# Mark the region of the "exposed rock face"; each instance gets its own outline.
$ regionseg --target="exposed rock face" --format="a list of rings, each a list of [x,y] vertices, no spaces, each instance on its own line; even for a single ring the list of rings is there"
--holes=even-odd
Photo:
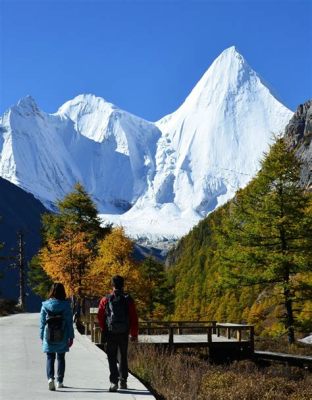
[[[312,190],[312,100],[310,100],[305,103],[300,105],[294,115],[285,129],[285,138],[290,143],[290,147],[295,148],[298,156],[303,163],[301,177],[302,183],[308,190]]]

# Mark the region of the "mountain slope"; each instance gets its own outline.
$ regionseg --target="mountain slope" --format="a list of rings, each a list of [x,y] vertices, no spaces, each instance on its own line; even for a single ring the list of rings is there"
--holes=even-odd
[[[41,203],[30,194],[24,191],[15,185],[1,178],[0,179],[0,242],[4,243],[4,248],[0,251],[0,256],[12,257],[17,255],[17,232],[21,230],[24,234],[25,248],[25,257],[28,262],[38,250],[40,245],[41,214],[47,211]],[[9,259],[0,262],[0,270],[4,275],[3,279],[0,279],[0,296],[15,299],[17,299],[19,294],[18,281],[18,270],[11,267],[13,260]],[[27,298],[27,311],[39,310],[40,299],[29,290],[29,295]]]
[[[81,182],[94,199],[105,221],[123,224],[130,235],[145,237],[177,237],[185,233],[205,215],[233,196],[237,189],[246,185],[257,170],[263,151],[267,150],[272,133],[280,133],[293,114],[277,100],[235,48],[231,47],[223,52],[214,62],[178,110],[154,124],[132,115],[93,95],[80,95],[61,106],[55,114],[47,114],[39,110],[33,99],[29,97],[22,100],[0,119],[0,176],[32,193],[52,210],[54,202],[69,192],[77,181]]]

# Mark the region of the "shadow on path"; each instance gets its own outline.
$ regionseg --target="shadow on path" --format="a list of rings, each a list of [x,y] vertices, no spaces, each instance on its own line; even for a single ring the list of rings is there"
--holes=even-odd
[[[82,392],[89,393],[107,393],[110,391],[107,389],[87,388],[81,387],[75,387],[65,386],[61,389],[57,389],[57,392],[68,393]],[[149,394],[149,390],[137,390],[125,389],[121,389],[116,392],[116,393],[121,394],[144,395]]]

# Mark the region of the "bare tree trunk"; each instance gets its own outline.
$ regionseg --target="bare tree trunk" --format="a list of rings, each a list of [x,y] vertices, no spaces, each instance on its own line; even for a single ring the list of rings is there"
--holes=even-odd
[[[17,262],[19,270],[19,298],[18,305],[20,309],[22,312],[26,311],[26,267],[24,251],[24,242],[23,240],[24,236],[22,231],[18,231],[18,253]]]
[[[288,341],[291,345],[295,342],[294,325],[293,309],[292,304],[291,293],[288,287],[284,288],[284,296],[286,312],[286,317],[285,326],[287,330],[288,337]]]

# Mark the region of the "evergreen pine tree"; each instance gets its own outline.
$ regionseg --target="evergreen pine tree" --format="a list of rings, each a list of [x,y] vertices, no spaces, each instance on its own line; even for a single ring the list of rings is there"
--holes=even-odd
[[[28,267],[28,279],[29,285],[36,294],[45,299],[51,287],[52,283],[51,279],[44,270],[41,265],[40,258],[36,254],[29,263]]]
[[[97,215],[98,213],[97,208],[88,194],[80,183],[77,183],[74,187],[73,191],[64,197],[64,199],[57,202],[58,213],[54,214],[44,214],[42,218],[43,228],[42,226],[43,239],[46,240],[51,237],[57,240],[62,239],[63,233],[69,226],[72,231],[82,232],[87,233],[94,245],[98,239],[102,238],[109,232],[111,227],[109,226],[105,228],[101,227],[101,222]]]
[[[161,319],[171,311],[172,295],[166,276],[164,265],[158,262],[152,257],[148,257],[138,266],[141,273],[141,278],[145,286],[144,293],[146,297],[145,302],[144,315],[146,319]]]
[[[296,299],[296,293],[305,289],[300,283],[299,274],[311,271],[312,249],[312,232],[311,194],[304,191],[299,182],[300,174],[300,164],[293,151],[289,150],[284,140],[279,138],[271,148],[269,153],[262,162],[260,171],[256,177],[245,189],[239,191],[228,209],[227,216],[220,231],[218,252],[220,257],[220,262],[225,268],[226,280],[231,286],[239,284],[246,285],[261,284],[265,286],[273,284],[280,286],[281,297],[285,312],[283,319],[290,343],[294,343],[294,326],[295,320],[293,303]]]

